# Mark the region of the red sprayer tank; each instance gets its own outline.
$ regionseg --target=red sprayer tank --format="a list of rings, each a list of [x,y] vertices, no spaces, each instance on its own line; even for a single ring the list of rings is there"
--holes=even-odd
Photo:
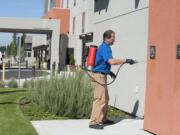
[[[88,58],[87,62],[87,66],[88,70],[92,70],[92,69],[95,65],[95,61],[97,49],[97,46],[93,45],[92,44],[89,48]]]

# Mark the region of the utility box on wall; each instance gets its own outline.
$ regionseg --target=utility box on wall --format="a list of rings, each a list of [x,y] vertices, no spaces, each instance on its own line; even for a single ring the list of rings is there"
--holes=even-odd
[[[150,0],[149,23],[149,42],[148,53],[147,76],[146,94],[145,105],[144,129],[155,134],[160,135],[180,135],[180,127],[179,129],[180,121],[180,62],[180,46],[178,45],[180,42],[180,0]],[[156,45],[155,50],[151,45]]]

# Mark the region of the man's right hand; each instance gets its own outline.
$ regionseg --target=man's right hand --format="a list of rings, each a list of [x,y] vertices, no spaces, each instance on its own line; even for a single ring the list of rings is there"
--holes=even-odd
[[[136,61],[132,59],[126,59],[125,63],[127,63],[131,65],[136,63]]]

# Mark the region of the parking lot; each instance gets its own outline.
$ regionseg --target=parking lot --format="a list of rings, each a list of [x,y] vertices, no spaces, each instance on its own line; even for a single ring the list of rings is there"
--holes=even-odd
[[[7,80],[11,78],[15,78],[18,79],[18,75],[19,69],[6,69],[5,72],[5,80]],[[21,79],[30,78],[34,76],[32,70],[33,69],[21,69],[20,72],[20,77]],[[44,76],[49,74],[49,72],[45,70],[35,70],[35,76],[37,77]],[[0,70],[0,77],[2,80],[2,70]]]

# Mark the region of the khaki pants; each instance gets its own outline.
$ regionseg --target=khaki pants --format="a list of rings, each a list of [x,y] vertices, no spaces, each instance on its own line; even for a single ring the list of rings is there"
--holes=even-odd
[[[92,111],[90,121],[90,125],[96,124],[102,122],[106,120],[107,116],[108,105],[109,97],[108,92],[107,85],[103,85],[103,86],[92,80],[92,85],[93,87],[94,97]],[[108,76],[97,73],[91,73],[92,77],[97,81],[103,84],[106,84],[107,82],[107,77]]]

